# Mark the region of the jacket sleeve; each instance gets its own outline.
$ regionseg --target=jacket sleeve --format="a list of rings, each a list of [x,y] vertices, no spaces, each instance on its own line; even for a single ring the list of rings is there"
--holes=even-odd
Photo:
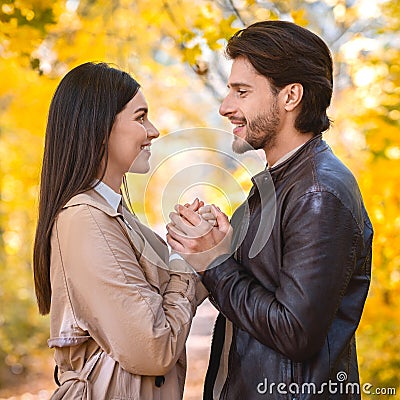
[[[176,363],[184,349],[195,307],[195,287],[197,278],[189,274],[171,273],[169,282],[163,295],[147,281],[144,273],[128,241],[124,236],[118,223],[102,212],[92,207],[83,205],[67,209],[60,215],[56,227],[62,262],[62,266],[71,307],[79,328],[86,330],[101,347],[129,373],[141,375],[165,375]]]
[[[213,268],[208,269],[203,276],[203,281],[221,312],[239,328],[246,331],[260,342],[296,361],[308,359],[322,347],[331,323],[339,307],[355,267],[355,248],[360,245],[361,235],[359,227],[350,212],[333,194],[326,192],[313,192],[302,196],[287,213],[287,217],[282,222],[282,248],[276,251],[281,251],[282,263],[278,278],[280,284],[275,291],[267,290],[232,257]],[[264,268],[270,268],[266,258]]]

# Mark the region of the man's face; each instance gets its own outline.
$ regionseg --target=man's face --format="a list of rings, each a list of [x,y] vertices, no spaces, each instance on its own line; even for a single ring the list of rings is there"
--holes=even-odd
[[[228,82],[229,91],[222,103],[219,110],[220,114],[228,118],[235,127],[233,133],[235,137],[232,147],[235,152],[240,153],[253,149],[265,149],[273,147],[281,123],[277,95],[272,92],[270,83],[267,78],[259,74],[245,57],[238,57],[233,62],[230,76]]]

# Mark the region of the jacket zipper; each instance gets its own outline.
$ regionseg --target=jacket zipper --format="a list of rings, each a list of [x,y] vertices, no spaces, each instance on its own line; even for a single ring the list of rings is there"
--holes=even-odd
[[[296,383],[300,391],[300,385],[299,372],[298,363],[294,362],[295,361],[290,360],[291,372],[291,383]],[[299,400],[300,396],[301,393],[291,394],[291,400]]]
[[[221,399],[225,399],[227,400],[227,396],[228,388],[231,377],[230,373],[232,361],[232,354],[231,350],[233,346],[236,341],[237,329],[237,328],[232,322],[232,338],[228,356],[227,376],[221,394]],[[239,246],[237,250],[235,252],[235,257],[236,261],[240,264],[242,263],[242,246]],[[250,214],[251,216],[251,211]]]
[[[228,362],[227,375],[221,394],[220,398],[226,400],[228,400],[228,396],[227,398],[229,384],[231,377],[230,373],[232,361],[232,354],[231,349],[235,341],[236,333],[237,329],[232,323],[232,339],[229,351],[228,358]]]

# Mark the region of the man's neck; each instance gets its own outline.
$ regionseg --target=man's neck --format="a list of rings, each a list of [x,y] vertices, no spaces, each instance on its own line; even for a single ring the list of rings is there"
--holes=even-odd
[[[278,137],[272,146],[264,149],[264,150],[268,164],[271,167],[287,154],[297,148],[301,146],[311,139],[314,135],[311,133],[301,133],[296,131],[296,133],[287,134],[287,135],[282,134],[278,136]]]

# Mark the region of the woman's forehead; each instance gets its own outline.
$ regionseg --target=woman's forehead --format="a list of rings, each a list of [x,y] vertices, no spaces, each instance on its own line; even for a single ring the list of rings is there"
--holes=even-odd
[[[139,88],[139,90],[132,99],[128,102],[127,107],[128,108],[134,111],[134,110],[139,109],[148,108],[146,100],[141,90]]]

